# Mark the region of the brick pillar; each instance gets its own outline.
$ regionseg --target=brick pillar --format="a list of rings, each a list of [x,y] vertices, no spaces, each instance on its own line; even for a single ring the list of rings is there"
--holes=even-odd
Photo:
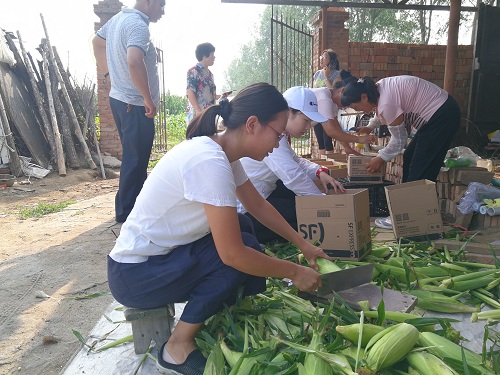
[[[339,62],[339,69],[349,70],[348,62],[349,46],[349,30],[345,28],[344,23],[349,19],[349,13],[342,8],[331,8],[323,7],[321,11],[313,18],[312,25],[314,29],[313,40],[313,53],[314,71],[320,70],[319,61],[319,57],[325,49],[333,49],[337,54]],[[311,152],[313,157],[319,157],[317,141],[313,131],[311,131]]]
[[[98,108],[100,120],[100,145],[101,151],[121,159],[122,155],[122,147],[113,117],[109,103],[109,98],[110,84],[108,80],[104,79],[105,72],[98,67],[97,67]],[[119,0],[104,0],[94,5],[94,13],[99,17],[100,21],[95,24],[95,31],[99,30],[101,26],[105,24],[108,20],[120,11],[123,5]]]
[[[315,70],[319,70],[319,57],[324,50],[329,48],[334,50],[337,54],[340,65],[340,70],[344,69],[349,70],[348,63],[349,41],[349,31],[344,24],[349,18],[349,13],[342,8],[327,8],[325,7],[314,17],[312,22],[314,29],[313,55]],[[323,37],[323,33],[327,34]]]

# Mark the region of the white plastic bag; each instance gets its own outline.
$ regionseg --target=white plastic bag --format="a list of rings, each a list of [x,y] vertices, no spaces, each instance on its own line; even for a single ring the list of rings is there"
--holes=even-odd
[[[28,177],[34,177],[40,179],[46,176],[46,175],[51,171],[35,164],[31,163],[31,158],[20,156],[21,168],[24,174]]]
[[[500,198],[500,189],[495,187],[486,185],[476,182],[471,182],[468,186],[467,190],[461,199],[457,207],[461,214],[465,215],[476,210],[479,206],[486,199],[495,199]]]

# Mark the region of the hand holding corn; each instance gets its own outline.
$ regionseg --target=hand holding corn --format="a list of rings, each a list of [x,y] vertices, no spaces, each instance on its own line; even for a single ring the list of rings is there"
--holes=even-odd
[[[291,277],[292,282],[299,290],[304,291],[314,291],[318,289],[321,285],[320,274],[315,270],[308,267],[302,266],[297,266],[295,273]]]

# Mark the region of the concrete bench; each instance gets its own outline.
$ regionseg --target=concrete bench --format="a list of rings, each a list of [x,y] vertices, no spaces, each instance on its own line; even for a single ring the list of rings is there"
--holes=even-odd
[[[174,304],[170,304],[161,308],[147,309],[140,309],[124,307],[125,320],[131,322],[135,354],[141,354],[146,353],[150,346],[152,339],[158,348],[169,339],[174,325],[174,321],[175,311]]]

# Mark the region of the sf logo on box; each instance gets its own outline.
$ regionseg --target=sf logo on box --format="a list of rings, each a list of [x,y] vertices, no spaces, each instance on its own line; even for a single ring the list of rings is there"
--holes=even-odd
[[[323,223],[311,223],[307,224],[300,224],[298,229],[300,234],[301,233],[304,239],[311,240],[314,244],[317,240],[317,244],[320,245],[324,242],[324,228]]]

